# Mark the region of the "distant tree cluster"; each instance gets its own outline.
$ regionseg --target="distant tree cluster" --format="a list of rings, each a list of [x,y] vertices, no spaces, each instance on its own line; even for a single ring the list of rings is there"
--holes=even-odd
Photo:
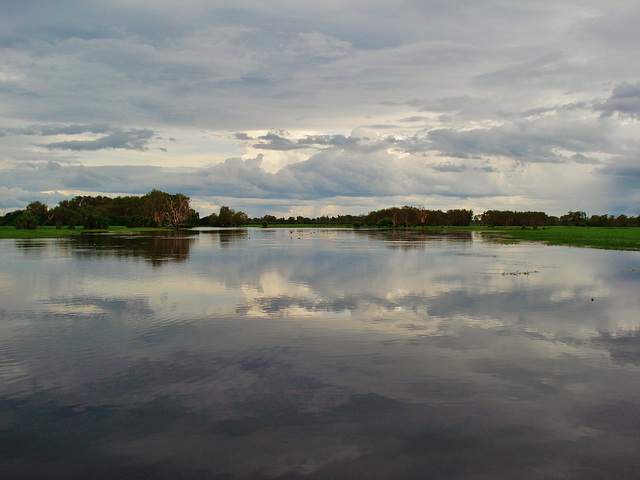
[[[640,217],[630,217],[623,215],[616,217],[609,215],[595,215],[588,217],[584,211],[571,211],[561,217],[549,216],[545,212],[531,211],[488,210],[479,215],[474,215],[472,210],[463,209],[439,210],[430,210],[423,207],[404,206],[383,209],[370,212],[364,215],[340,215],[331,217],[323,216],[315,218],[310,218],[301,216],[284,218],[278,218],[272,215],[249,219],[248,223],[256,225],[317,225],[358,226],[396,228],[401,228],[435,226],[466,226],[471,225],[494,226],[521,226],[525,227],[566,226],[634,227],[640,225]]]
[[[248,223],[256,225],[261,225],[265,226],[270,225],[302,225],[311,226],[315,225],[330,226],[351,226],[360,218],[359,216],[349,215],[327,216],[325,215],[314,218],[305,217],[303,216],[278,217],[268,214],[262,217],[258,217],[249,219]]]
[[[315,218],[310,218],[301,216],[284,218],[277,218],[271,214],[260,218],[250,219],[250,223],[266,225],[276,224],[285,225],[319,225],[385,227],[447,226],[466,226],[470,224],[474,213],[470,210],[449,210],[445,212],[438,210],[428,210],[422,207],[404,206],[384,209],[370,212],[364,215],[354,215],[322,216]]]
[[[17,228],[35,229],[39,226],[54,225],[60,228],[64,226],[71,228],[79,226],[90,229],[103,229],[113,225],[132,227],[158,227],[171,226],[176,228],[199,225],[199,215],[190,205],[190,198],[179,193],[173,195],[155,189],[142,196],[121,196],[114,198],[103,196],[77,196],[69,200],[63,200],[55,207],[50,209],[43,203],[38,201],[30,203],[25,209],[11,212],[0,218],[0,225],[13,225]]]
[[[405,206],[401,207],[395,207],[374,211],[362,216],[361,220],[362,224],[370,226],[415,227],[418,226],[469,226],[473,218],[473,213],[471,210],[459,209],[448,210],[444,212],[440,210],[429,210],[422,207]]]
[[[485,226],[546,226],[559,225],[559,219],[556,217],[549,217],[545,212],[531,211],[522,212],[512,211],[488,210],[474,220],[478,223]]]
[[[614,216],[604,214],[606,215],[593,215],[587,219],[586,225],[596,227],[631,227],[640,226],[640,215],[637,217],[629,217],[625,215]],[[579,225],[585,226],[584,220],[587,215],[582,212],[569,212],[569,221],[573,220],[572,214],[580,213],[579,220]],[[560,217],[561,222],[566,221],[565,216]]]
[[[545,226],[578,226],[609,227],[629,227],[640,226],[640,216],[636,217],[630,217],[623,215],[616,217],[609,215],[593,215],[589,218],[586,213],[582,211],[571,211],[566,214],[559,217],[553,216],[548,216],[545,212],[527,211],[523,212],[513,211],[507,211],[489,210],[478,216],[474,217],[474,223],[486,226],[532,226],[536,227]]]
[[[227,206],[222,206],[220,209],[218,214],[214,213],[200,220],[200,226],[225,227],[238,227],[247,223],[249,217],[243,212],[239,211],[237,212]]]

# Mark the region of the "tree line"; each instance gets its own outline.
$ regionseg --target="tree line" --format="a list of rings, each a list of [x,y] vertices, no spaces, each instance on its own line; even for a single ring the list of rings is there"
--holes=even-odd
[[[250,219],[244,212],[223,205],[217,213],[200,218],[199,213],[190,206],[190,198],[180,193],[171,194],[155,189],[142,196],[120,196],[115,198],[103,196],[78,196],[62,201],[55,207],[50,209],[46,204],[38,201],[32,202],[24,209],[11,212],[0,218],[0,225],[13,225],[18,228],[35,228],[39,226],[54,225],[59,228],[82,226],[89,229],[104,229],[110,226],[141,227],[164,227],[185,228],[198,226],[235,227],[246,225],[315,225],[400,228],[439,226],[467,226],[472,225],[538,227],[565,225],[571,226],[626,227],[640,226],[640,217],[601,215],[588,216],[584,211],[571,211],[559,217],[548,215],[544,212],[532,211],[489,210],[475,216],[472,210],[463,209],[435,210],[412,206],[393,207],[377,210],[361,215],[322,216],[314,218],[300,216],[284,218],[267,215]]]
[[[373,211],[363,215],[351,215],[323,216],[312,218],[301,216],[287,218],[270,215],[248,219],[248,223],[252,225],[305,225],[342,226],[393,227],[440,226],[469,226],[473,217],[473,212],[469,210],[449,210],[445,212],[438,210],[428,210],[423,207],[405,206],[401,207],[394,207]]]
[[[555,216],[550,216],[543,212],[531,211],[520,212],[516,211],[509,211],[489,210],[478,216],[474,217],[474,223],[486,226],[521,226],[525,227],[562,226],[625,227],[631,227],[640,226],[640,216],[636,217],[629,217],[625,215],[620,215],[616,217],[611,215],[593,215],[589,216],[583,211],[570,211],[566,214],[559,217]]]
[[[234,210],[223,205],[218,212],[200,219],[199,213],[191,207],[189,197],[181,193],[171,194],[155,189],[142,196],[119,196],[114,198],[103,196],[76,196],[69,200],[62,200],[55,208],[50,208],[42,202],[38,201],[31,202],[26,208],[8,213],[0,218],[0,225],[11,225],[23,229],[34,229],[40,226],[54,225],[59,228],[66,227],[73,229],[78,225],[88,229],[105,229],[111,226],[123,226],[131,228],[142,227],[163,227],[186,228],[201,226],[232,227],[245,225],[250,218],[243,212]]]
[[[248,223],[255,225],[322,225],[402,228],[436,226],[468,226],[472,225],[487,226],[508,226],[531,227],[564,226],[631,227],[640,226],[640,216],[636,217],[621,215],[616,217],[611,215],[595,215],[589,216],[583,211],[571,211],[561,216],[550,216],[544,212],[533,211],[489,210],[475,216],[472,210],[462,209],[451,209],[446,211],[425,209],[424,207],[404,206],[389,208],[373,211],[363,215],[339,215],[330,217],[326,216],[311,218],[301,216],[284,218],[277,218],[272,215],[249,219]]]
[[[110,226],[141,227],[160,227],[171,226],[175,228],[194,226],[199,224],[199,215],[190,205],[190,198],[180,193],[171,194],[155,189],[142,196],[120,196],[115,198],[103,196],[76,196],[69,200],[63,200],[53,209],[38,201],[32,202],[23,210],[16,210],[1,217],[0,225],[13,225],[19,228],[33,229],[39,226],[54,225],[59,228],[66,226],[71,229],[80,226],[90,229],[104,229]]]

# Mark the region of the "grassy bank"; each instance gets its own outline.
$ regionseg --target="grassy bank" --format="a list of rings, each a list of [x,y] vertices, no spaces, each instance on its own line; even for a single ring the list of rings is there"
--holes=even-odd
[[[551,245],[561,245],[607,249],[624,250],[640,250],[640,228],[636,227],[625,228],[609,227],[560,227],[525,228],[517,227],[510,228],[500,227],[489,230],[484,230],[510,239],[545,243]]]
[[[59,229],[53,226],[40,227],[34,230],[20,229],[10,226],[0,226],[0,239],[5,239],[9,238],[18,239],[53,238],[62,238],[89,232],[120,231],[151,231],[166,230],[168,229],[150,228],[141,228],[111,227],[107,230],[86,230],[82,227],[77,227],[74,229],[69,229],[66,227]]]
[[[0,239],[9,238],[23,239],[40,238],[55,238],[66,237],[84,232],[82,228],[78,228],[73,230],[70,230],[65,227],[62,229],[57,229],[54,227],[40,227],[34,230],[28,229],[17,229],[11,226],[2,226],[0,229]]]

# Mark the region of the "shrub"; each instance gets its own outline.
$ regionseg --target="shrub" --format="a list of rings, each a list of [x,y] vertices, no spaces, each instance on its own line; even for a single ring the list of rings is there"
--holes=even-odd
[[[140,215],[131,215],[133,216],[126,217],[124,220],[124,225],[129,228],[144,227],[145,225],[146,219]]]
[[[108,217],[101,215],[89,215],[85,218],[84,225],[84,229],[108,229],[110,222]]]
[[[27,211],[21,215],[15,220],[14,224],[15,228],[20,229],[27,229],[32,230],[37,228],[39,220],[33,213]]]

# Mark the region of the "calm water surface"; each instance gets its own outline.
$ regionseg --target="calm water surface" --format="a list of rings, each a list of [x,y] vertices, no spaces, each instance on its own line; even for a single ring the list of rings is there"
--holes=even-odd
[[[12,479],[495,479],[638,479],[640,475],[640,253],[532,245],[501,245],[475,233],[445,234],[297,229],[247,229],[151,234],[100,234],[61,239],[0,241],[0,478]]]

